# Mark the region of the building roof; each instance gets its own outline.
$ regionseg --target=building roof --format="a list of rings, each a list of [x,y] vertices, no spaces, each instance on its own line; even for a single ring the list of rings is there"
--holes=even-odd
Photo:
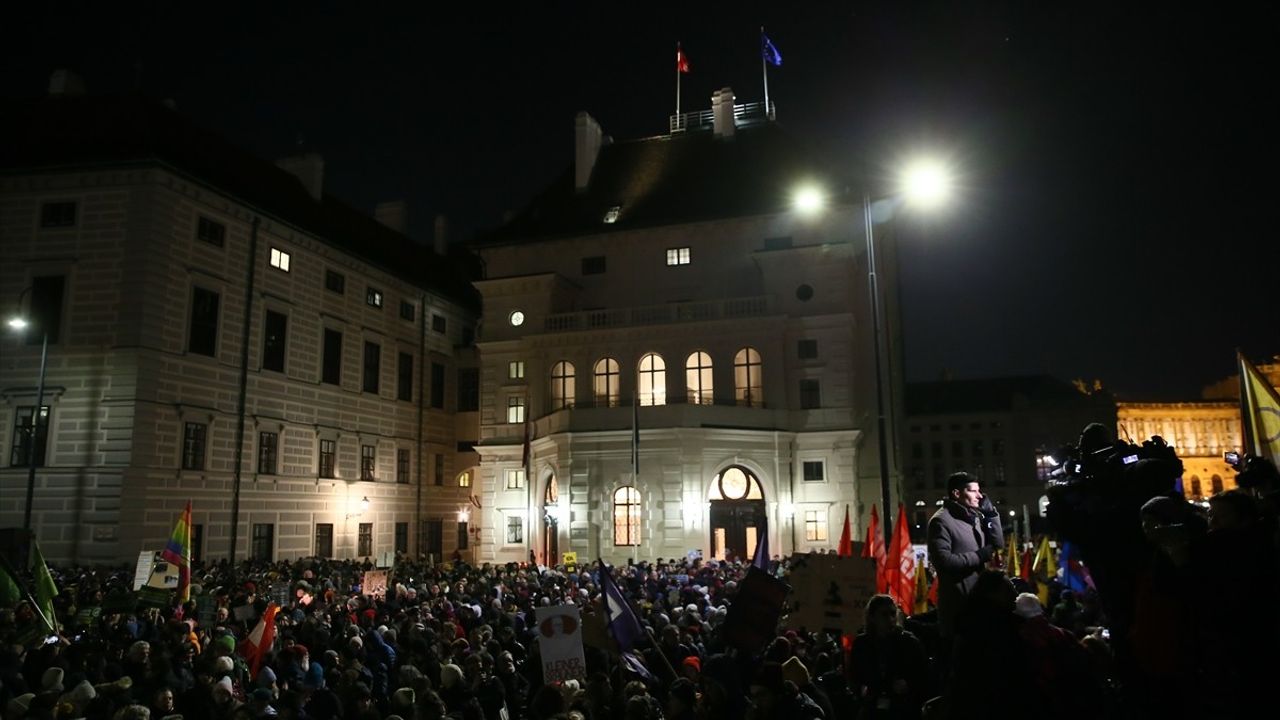
[[[51,98],[7,102],[0,106],[0,136],[9,140],[0,145],[0,171],[21,172],[82,168],[96,165],[111,166],[162,163],[370,263],[395,276],[477,311],[480,297],[453,262],[326,193],[317,202],[296,177],[158,103],[131,97],[62,96]]]
[[[963,380],[952,380],[906,384],[905,407],[907,415],[935,415],[977,413],[1000,413],[1033,408],[1044,409],[1106,405],[1114,407],[1114,403],[1109,394],[1102,392],[1086,395],[1071,384],[1045,375]]]
[[[500,228],[475,240],[477,245],[501,245],[533,240],[624,231],[648,227],[776,213],[789,208],[794,190],[803,182],[817,183],[833,195],[843,195],[845,186],[819,156],[773,122],[738,128],[732,137],[722,139],[707,131],[694,131],[602,145],[586,189],[576,191],[572,164],[513,219]],[[605,214],[613,207],[620,208],[615,223],[604,223]]]

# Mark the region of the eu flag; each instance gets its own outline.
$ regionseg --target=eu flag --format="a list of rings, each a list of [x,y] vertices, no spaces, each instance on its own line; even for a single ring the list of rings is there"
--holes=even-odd
[[[764,60],[776,67],[782,65],[782,59],[780,53],[767,36],[762,32],[762,53]]]

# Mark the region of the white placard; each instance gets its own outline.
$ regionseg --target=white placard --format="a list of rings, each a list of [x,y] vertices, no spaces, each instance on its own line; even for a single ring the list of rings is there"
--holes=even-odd
[[[142,588],[150,579],[155,561],[155,551],[143,551],[139,553],[136,567],[133,588],[135,592]]]
[[[536,608],[536,614],[539,648],[543,666],[543,683],[561,682],[571,679],[585,680],[586,676],[580,612],[574,604]]]

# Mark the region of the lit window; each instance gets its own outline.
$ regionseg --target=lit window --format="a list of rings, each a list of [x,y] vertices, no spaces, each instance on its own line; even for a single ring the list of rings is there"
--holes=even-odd
[[[277,248],[272,247],[270,251],[270,265],[275,268],[279,269],[286,273],[290,271],[290,254]]]
[[[523,535],[523,517],[516,515],[511,515],[507,517],[507,525],[506,540],[507,544],[519,544],[524,542]]]
[[[516,380],[517,379],[523,379],[525,375],[524,361],[511,361],[508,365],[508,379]]]
[[[713,394],[712,363],[710,355],[704,352],[696,352],[689,355],[686,361],[686,385],[689,404],[713,405]]]
[[[523,423],[525,420],[525,399],[521,396],[508,397],[507,414],[507,423]]]
[[[525,482],[525,469],[510,469],[506,470],[506,489],[520,489],[524,488]]]
[[[753,348],[747,347],[740,350],[735,354],[734,363],[735,391],[736,404],[752,407],[762,406],[763,402],[761,379],[761,359],[759,353]]]
[[[557,410],[574,406],[575,394],[574,384],[575,376],[575,369],[572,363],[561,361],[553,365],[551,377],[551,389],[552,409]]]
[[[661,356],[654,353],[648,353],[641,358],[639,369],[639,405],[644,406],[666,405],[665,380],[665,362]]]
[[[666,263],[669,266],[686,265],[690,264],[691,250],[689,247],[681,247],[679,248],[667,248]]]
[[[594,397],[596,405],[602,407],[616,407],[619,403],[619,364],[614,358],[603,358],[596,362],[594,369],[593,388]]]
[[[805,540],[808,542],[826,542],[828,539],[828,532],[826,512],[822,510],[805,511],[804,523],[805,527]]]
[[[471,472],[469,471],[464,471],[457,476],[457,487],[471,487]]]
[[[606,224],[611,224],[616,223],[620,215],[621,207],[619,206],[611,206],[606,212],[603,218],[603,222]]]
[[[368,287],[366,294],[366,302],[368,306],[379,308],[383,307],[383,295],[381,291],[372,287]]]
[[[708,499],[713,500],[764,500],[764,495],[758,480],[752,473],[738,466],[732,466],[714,478]]]
[[[614,546],[635,546],[640,544],[640,517],[641,511],[640,494],[634,486],[624,486],[617,489],[613,496],[613,512]]]

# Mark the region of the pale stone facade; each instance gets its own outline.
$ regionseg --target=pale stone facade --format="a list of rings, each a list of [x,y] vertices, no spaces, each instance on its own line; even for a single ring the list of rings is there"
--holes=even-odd
[[[474,440],[474,430],[460,436],[454,417],[455,349],[474,317],[472,307],[380,266],[314,232],[299,230],[287,208],[251,206],[237,198],[238,187],[220,187],[156,161],[79,171],[44,172],[10,167],[0,179],[0,309],[6,317],[30,308],[19,296],[39,277],[64,276],[59,339],[49,345],[44,404],[51,409],[45,463],[37,472],[32,526],[47,558],[64,562],[116,562],[136,558],[140,550],[162,548],[183,506],[192,501],[197,555],[216,560],[229,554],[235,444],[247,280],[254,275],[249,322],[245,420],[237,557],[293,558],[316,554],[328,534],[332,557],[355,557],[362,524],[371,524],[366,556],[398,549],[426,551],[420,529],[434,519],[444,527],[439,554],[456,549],[458,511],[468,506],[469,489],[457,487],[458,439]],[[28,469],[19,460],[18,412],[35,404],[40,348],[7,331],[0,344],[0,526],[21,527]],[[191,351],[196,290],[217,293],[215,344],[211,357]],[[284,317],[283,372],[264,369],[264,323],[268,312]],[[342,333],[340,383],[321,382],[325,329]],[[74,221],[64,227],[43,227],[42,214],[50,202],[75,203]],[[366,342],[378,345],[377,392],[364,392]],[[334,444],[332,478],[321,472],[321,442]],[[374,481],[361,481],[361,461],[372,449]],[[326,287],[330,271],[344,276],[343,293]],[[272,266],[273,253],[286,252],[288,271]],[[223,229],[218,243],[205,235],[211,221]],[[367,304],[370,288],[380,292],[382,308]],[[404,379],[410,379],[409,400],[398,399]],[[257,250],[248,257],[256,221]],[[264,161],[261,173],[283,173]],[[402,380],[400,361],[413,363]]]
[[[1182,481],[1184,495],[1189,499],[1199,500],[1236,487],[1235,472],[1224,460],[1224,453],[1229,451],[1242,452],[1241,444],[1240,407],[1238,402],[1216,402],[1204,401],[1177,403],[1119,403],[1117,407],[1118,436],[1140,442],[1154,435],[1160,435],[1175,449],[1184,466]]]

